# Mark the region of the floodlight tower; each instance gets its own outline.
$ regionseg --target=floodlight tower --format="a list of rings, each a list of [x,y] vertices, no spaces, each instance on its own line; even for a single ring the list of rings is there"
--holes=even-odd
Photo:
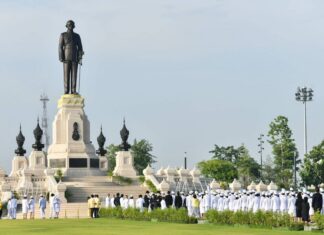
[[[260,154],[260,180],[262,180],[262,176],[263,164],[263,154],[262,156],[264,148],[263,146],[264,142],[263,138],[264,136],[265,135],[261,134],[260,135],[258,138],[259,143],[258,145],[259,149],[258,153]]]
[[[43,136],[44,140],[43,140],[45,147],[45,149],[46,153],[49,145],[48,122],[47,113],[47,103],[49,100],[49,99],[45,93],[43,93],[40,98],[40,100],[43,104],[43,112],[41,124],[44,134]]]
[[[310,88],[304,87],[302,88],[298,87],[296,92],[295,95],[296,100],[303,103],[304,105],[304,154],[307,154],[307,119],[306,112],[307,114],[306,104],[308,101],[312,101],[313,95],[313,90]]]

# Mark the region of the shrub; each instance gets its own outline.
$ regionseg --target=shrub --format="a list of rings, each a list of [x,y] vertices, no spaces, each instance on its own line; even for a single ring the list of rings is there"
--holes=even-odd
[[[156,193],[158,190],[157,189],[151,180],[145,180],[145,183],[147,187],[148,187],[151,192]]]
[[[145,176],[139,176],[139,178],[138,179],[140,183],[141,181],[142,185],[145,181]]]
[[[301,226],[294,222],[288,214],[284,214],[269,212],[257,211],[259,212],[254,213],[250,211],[245,212],[243,211],[234,212],[230,211],[223,211],[209,210],[205,215],[207,220],[211,223],[216,224],[220,224],[235,225],[233,224],[242,225],[246,225],[256,227],[254,226],[259,226],[272,228],[273,227],[287,227],[295,230]]]
[[[139,209],[129,208],[124,210],[120,207],[115,207],[117,208],[102,208],[100,211],[100,215],[101,217],[112,218],[124,219],[135,220],[148,221],[155,220],[163,222],[184,223],[197,223],[197,219],[192,217],[189,217],[186,210],[184,209],[178,209],[180,210],[173,209],[169,209],[163,210],[157,209],[150,212],[146,211],[145,209],[143,213],[142,211],[141,213]]]

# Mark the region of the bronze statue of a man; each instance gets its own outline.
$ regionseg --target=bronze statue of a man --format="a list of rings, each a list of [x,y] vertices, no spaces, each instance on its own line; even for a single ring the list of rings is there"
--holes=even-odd
[[[72,32],[75,27],[75,23],[70,19],[66,24],[67,32],[63,32],[60,36],[59,43],[59,61],[63,62],[64,72],[64,90],[65,94],[69,94],[71,91],[71,94],[77,94],[76,88],[77,82],[77,76],[78,64],[81,63],[82,57],[84,53],[83,50],[80,36],[76,33]]]

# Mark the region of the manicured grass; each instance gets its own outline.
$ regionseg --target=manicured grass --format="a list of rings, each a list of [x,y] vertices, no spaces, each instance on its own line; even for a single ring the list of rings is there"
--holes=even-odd
[[[180,224],[157,222],[150,222],[134,221],[101,218],[103,219],[78,219],[40,220],[29,221],[17,220],[0,220],[0,235],[27,235],[32,234],[61,235],[108,235],[181,235],[240,235],[279,235],[310,234],[307,232],[301,232],[280,230],[276,229],[277,230],[244,227],[220,226],[209,224]]]

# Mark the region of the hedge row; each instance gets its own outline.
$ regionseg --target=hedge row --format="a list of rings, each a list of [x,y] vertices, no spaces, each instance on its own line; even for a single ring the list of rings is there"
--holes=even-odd
[[[100,209],[100,217],[112,218],[125,219],[145,221],[157,220],[158,221],[164,222],[183,223],[191,224],[192,223],[197,223],[197,219],[192,217],[189,217],[187,211],[184,209],[174,210],[176,209],[167,209],[163,210],[157,209],[149,212],[145,209],[142,213],[139,209],[130,208],[123,210],[122,208],[118,207],[116,208],[104,208]]]
[[[295,222],[293,218],[291,218],[289,214],[284,214],[269,212],[265,212],[259,211],[255,213],[251,212],[246,212],[240,211],[236,212],[228,211],[222,211],[222,212],[214,210],[209,210],[205,215],[205,217],[209,223],[225,225],[247,225],[253,227],[264,227],[273,228],[284,227],[289,228],[293,230],[303,230],[304,228],[303,223],[299,223]]]

